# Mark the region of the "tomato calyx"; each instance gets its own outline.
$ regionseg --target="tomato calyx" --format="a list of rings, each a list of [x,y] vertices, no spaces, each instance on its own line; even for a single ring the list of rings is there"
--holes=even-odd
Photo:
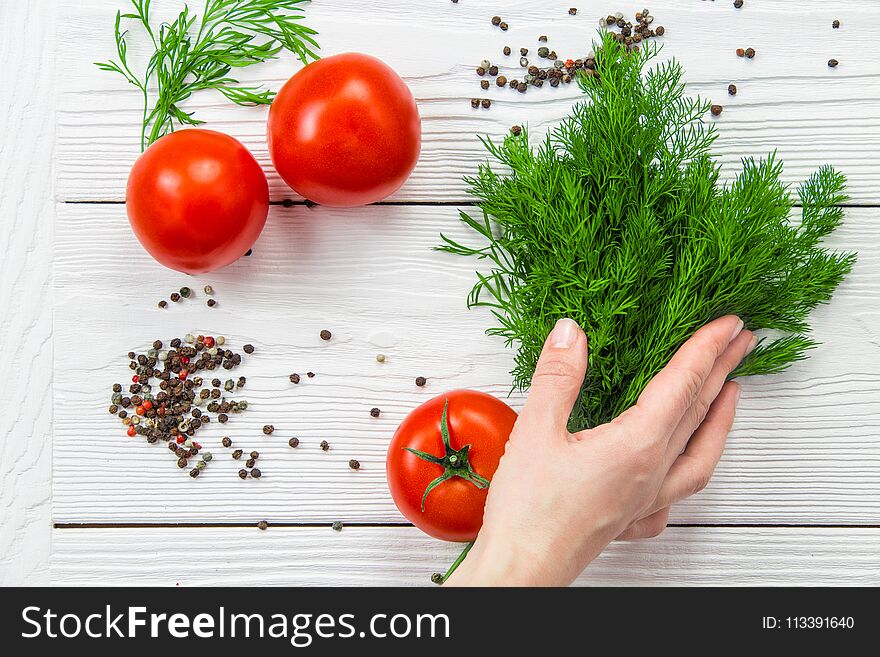
[[[423,494],[421,502],[421,509],[424,513],[426,499],[429,493],[440,484],[454,477],[460,477],[471,483],[481,490],[489,487],[490,481],[475,472],[469,462],[469,451],[472,445],[467,444],[458,450],[454,450],[450,444],[448,420],[448,398],[445,402],[441,420],[441,435],[446,455],[440,457],[409,447],[403,448],[424,460],[437,464],[444,468],[444,473],[429,483]]]

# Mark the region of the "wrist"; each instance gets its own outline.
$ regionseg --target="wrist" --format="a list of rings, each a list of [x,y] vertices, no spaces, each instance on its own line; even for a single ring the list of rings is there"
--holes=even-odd
[[[538,572],[537,564],[544,563],[545,560],[529,554],[527,550],[492,545],[487,541],[481,541],[479,537],[473,547],[459,567],[453,572],[444,584],[451,587],[470,586],[545,586],[564,585],[566,582],[554,582],[544,574]]]

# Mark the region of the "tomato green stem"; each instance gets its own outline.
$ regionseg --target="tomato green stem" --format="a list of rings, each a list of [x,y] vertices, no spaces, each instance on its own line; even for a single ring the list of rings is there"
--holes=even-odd
[[[421,502],[421,509],[424,513],[426,499],[431,490],[452,477],[460,477],[471,483],[481,490],[489,487],[490,481],[475,472],[469,462],[469,452],[471,445],[467,444],[457,451],[451,448],[448,421],[448,398],[445,403],[441,419],[441,435],[445,452],[444,456],[440,457],[409,447],[403,448],[426,461],[438,464],[444,468],[444,472],[428,484],[423,494]]]
[[[452,574],[464,560],[475,542],[469,542],[457,558],[449,568],[445,574],[435,573],[432,576],[432,582],[443,585]]]

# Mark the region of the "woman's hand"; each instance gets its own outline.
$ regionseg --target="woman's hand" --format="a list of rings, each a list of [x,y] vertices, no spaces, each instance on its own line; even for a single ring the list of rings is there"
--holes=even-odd
[[[734,315],[716,319],[696,332],[646,388],[635,405],[610,423],[572,435],[567,429],[567,420],[580,391],[587,366],[587,338],[573,320],[561,319],[548,337],[537,366],[527,400],[490,487],[482,528],[470,553],[448,581],[448,585],[566,585],[572,582],[611,540],[654,537],[666,527],[670,505],[705,488],[720,457],[734,417],[740,390],[737,383],[726,381],[729,374],[754,347],[757,340]]]

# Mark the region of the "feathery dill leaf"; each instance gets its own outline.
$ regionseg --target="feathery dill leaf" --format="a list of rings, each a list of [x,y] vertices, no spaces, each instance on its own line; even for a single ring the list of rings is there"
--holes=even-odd
[[[481,164],[476,175],[465,179],[483,214],[478,219],[461,212],[461,220],[484,239],[483,246],[469,247],[443,235],[440,250],[488,261],[491,271],[480,274],[468,300],[469,305],[490,307],[499,325],[488,330],[518,349],[512,374],[517,388],[527,388],[546,336],[560,317],[571,317],[585,329],[590,341],[589,368],[581,396],[569,424],[574,431],[608,422],[635,403],[643,389],[694,331],[710,320],[729,313],[740,315],[749,330],[771,329],[781,337],[763,341],[733,374],[739,376],[780,372],[817,345],[806,336],[810,309],[827,301],[854,264],[855,254],[831,252],[819,243],[842,222],[845,178],[827,165],[799,187],[798,196],[803,209],[800,223],[789,218],[795,202],[781,178],[782,164],[772,155],[761,161],[744,159],[742,173],[728,186],[719,185],[719,168],[710,151],[716,134],[702,119],[710,103],[685,96],[682,67],[673,60],[644,69],[659,51],[653,44],[630,53],[606,33],[597,51],[597,74],[578,77],[589,101],[576,104],[571,115],[536,148],[529,147],[527,132],[497,142],[482,140],[495,164]]]
[[[275,93],[259,87],[241,85],[231,74],[233,70],[273,59],[282,49],[295,53],[304,64],[318,57],[312,49],[319,47],[313,36],[317,33],[302,23],[305,0],[206,0],[201,20],[185,6],[175,20],[153,27],[150,16],[151,0],[131,0],[133,11],[129,13],[117,12],[115,26],[117,61],[95,63],[100,69],[119,74],[138,89],[143,97],[141,144],[142,151],[160,137],[174,131],[176,125],[198,125],[204,123],[179,106],[195,92],[204,89],[214,89],[238,105],[271,104]],[[141,76],[135,73],[128,62],[127,30],[122,28],[122,20],[133,20],[140,24],[154,50]],[[155,100],[150,99],[153,87],[157,88]]]

